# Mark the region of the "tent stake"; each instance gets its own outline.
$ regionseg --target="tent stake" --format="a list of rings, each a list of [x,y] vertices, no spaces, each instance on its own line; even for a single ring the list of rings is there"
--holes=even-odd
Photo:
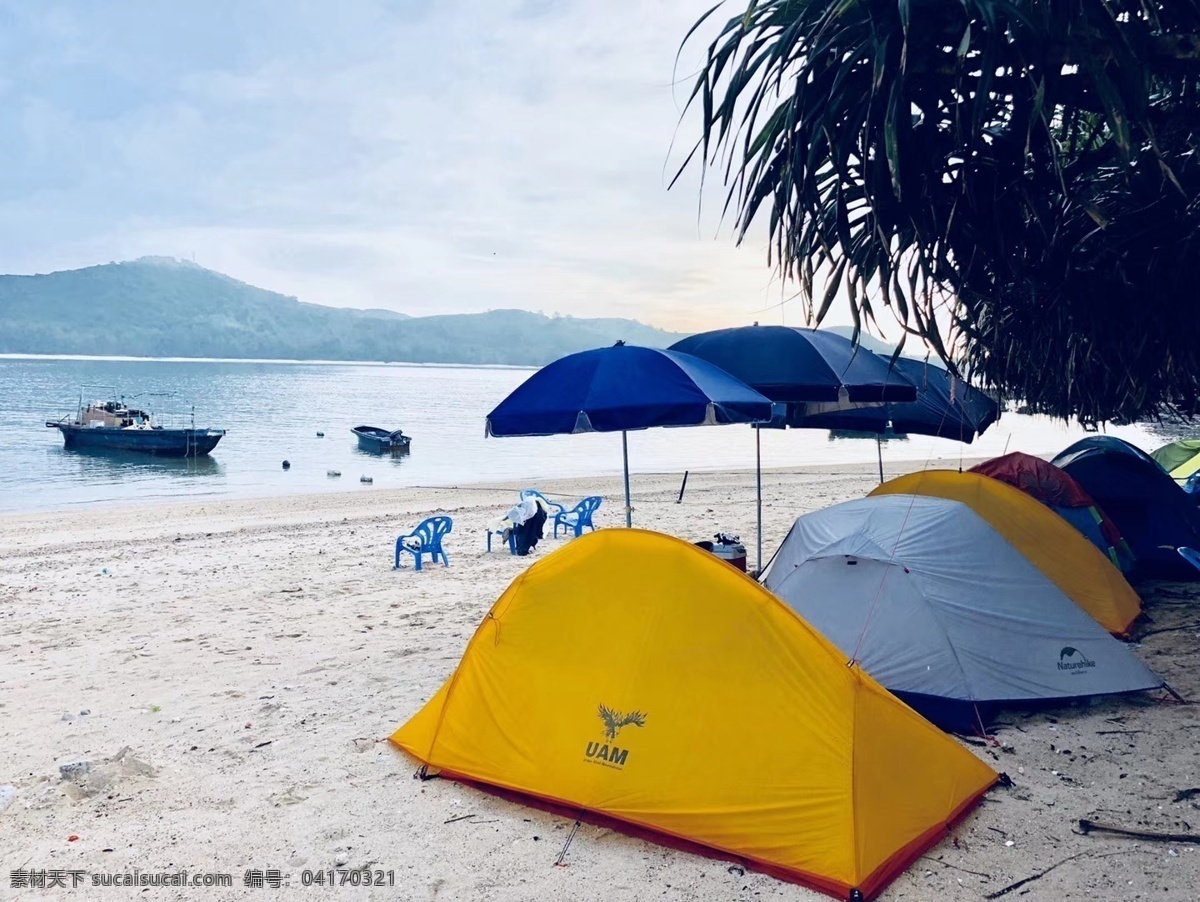
[[[762,488],[761,465],[761,429],[756,425],[754,429],[756,437],[756,476],[757,498],[757,556],[756,569],[760,574],[762,570],[762,547],[763,543],[762,516]]]
[[[566,866],[564,862],[567,852],[581,825],[581,818],[577,818],[554,864],[560,867]]]
[[[632,510],[630,492],[630,481],[628,455],[627,433],[624,429],[622,432],[622,439],[624,470],[625,508],[625,516],[627,528],[632,526]]]

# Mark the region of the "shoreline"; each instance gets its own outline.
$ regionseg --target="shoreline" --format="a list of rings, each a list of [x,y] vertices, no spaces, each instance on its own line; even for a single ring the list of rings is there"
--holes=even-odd
[[[598,475],[557,476],[545,479],[534,476],[524,478],[378,488],[364,486],[316,491],[284,491],[261,494],[225,495],[221,494],[166,496],[150,499],[133,498],[70,502],[55,507],[7,510],[0,508],[0,522],[23,518],[55,517],[75,513],[152,510],[175,506],[193,507],[206,510],[212,506],[281,503],[291,499],[306,499],[313,503],[322,498],[373,496],[396,496],[406,493],[425,493],[458,490],[470,492],[517,492],[536,483],[571,484],[589,482],[608,484],[623,482],[620,469]],[[763,478],[794,475],[873,476],[878,480],[878,463],[847,462],[840,464],[817,464],[809,466],[765,467],[761,471]],[[928,464],[949,463],[949,458],[889,460],[884,463],[885,480],[920,469],[957,469],[960,461],[964,470],[987,459],[986,456],[953,458],[954,467],[924,466]],[[752,485],[756,470],[750,467],[724,468],[715,466],[688,470],[689,478],[718,475],[749,479]],[[632,497],[637,500],[639,480],[660,481],[674,479],[682,481],[683,472],[665,471],[639,472],[630,473]],[[611,498],[623,506],[623,484]]]
[[[202,363],[292,364],[325,366],[356,365],[380,367],[447,368],[515,370],[535,370],[539,368],[534,365],[504,364],[484,364],[396,361],[270,358],[177,357],[141,357],[135,356],[46,354],[15,352],[0,353],[0,359],[130,362]]]

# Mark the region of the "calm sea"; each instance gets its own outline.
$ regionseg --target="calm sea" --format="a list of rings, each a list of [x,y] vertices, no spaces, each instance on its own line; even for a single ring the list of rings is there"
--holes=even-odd
[[[246,497],[322,491],[374,491],[384,488],[502,483],[535,478],[618,474],[621,470],[620,435],[593,435],[516,439],[484,439],[485,414],[529,374],[529,370],[388,365],[0,357],[0,512],[52,509],[79,505],[187,498]],[[210,458],[187,461],[64,451],[60,434],[42,424],[75,410],[82,386],[85,399],[101,398],[111,389],[131,403],[180,422],[190,419],[193,407],[196,425],[229,430]],[[643,431],[628,437],[633,472],[673,472],[753,468],[754,432],[745,426]],[[913,436],[884,443],[884,461],[958,462],[960,455],[996,455],[1008,450],[1055,452],[1085,434],[1082,430],[1042,418],[1007,414],[969,448],[950,441]],[[872,440],[832,439],[826,430],[765,431],[763,435],[764,468],[875,461],[876,447]],[[413,436],[412,453],[403,457],[380,457],[359,452],[351,428],[359,423],[401,429]],[[1110,430],[1150,450],[1177,436],[1134,426]]]

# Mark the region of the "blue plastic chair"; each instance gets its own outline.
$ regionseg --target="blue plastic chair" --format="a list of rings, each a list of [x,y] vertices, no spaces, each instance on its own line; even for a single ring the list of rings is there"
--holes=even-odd
[[[513,531],[509,530],[507,542],[511,554],[516,555],[515,535]],[[493,535],[502,535],[502,533],[495,533],[489,528],[486,533],[486,549],[489,554],[491,550]]]
[[[580,501],[573,509],[554,514],[554,537],[557,538],[560,526],[564,528],[573,530],[575,537],[579,537],[585,527],[595,530],[591,517],[601,504],[602,500],[601,496],[589,496]]]
[[[414,555],[416,571],[422,570],[422,554],[429,553],[432,561],[437,562],[439,555],[444,566],[448,566],[448,558],[442,546],[442,537],[451,532],[453,524],[449,516],[439,515],[428,518],[419,524],[411,533],[398,537],[396,541],[394,569],[401,569],[400,558],[402,550]],[[405,542],[416,538],[420,542]]]
[[[548,517],[555,517],[559,514],[565,513],[566,509],[564,505],[550,500],[537,490],[533,489],[525,489],[520,492],[520,499],[524,500],[531,497],[539,500],[546,506]]]

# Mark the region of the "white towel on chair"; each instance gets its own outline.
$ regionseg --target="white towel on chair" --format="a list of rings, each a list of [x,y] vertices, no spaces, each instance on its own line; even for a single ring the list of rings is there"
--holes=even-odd
[[[537,513],[538,505],[535,498],[525,498],[507,512],[506,517],[516,525],[521,525],[531,518]]]

